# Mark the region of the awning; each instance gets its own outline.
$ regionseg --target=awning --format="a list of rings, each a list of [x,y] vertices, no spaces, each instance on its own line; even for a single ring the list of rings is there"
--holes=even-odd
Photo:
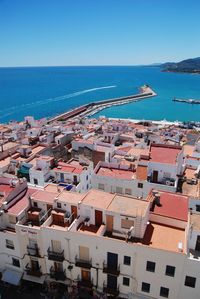
[[[31,275],[26,275],[28,274],[24,273],[23,278],[23,280],[25,280],[41,284],[43,284],[45,280],[46,276],[44,275],[43,275],[39,277]]]
[[[2,279],[2,281],[18,286],[16,285],[20,285],[19,284],[23,273],[13,270],[7,269],[3,272]]]

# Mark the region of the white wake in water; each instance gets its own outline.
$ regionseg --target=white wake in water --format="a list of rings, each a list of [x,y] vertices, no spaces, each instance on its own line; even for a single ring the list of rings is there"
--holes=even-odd
[[[26,110],[25,109],[29,108],[46,104],[53,102],[61,101],[67,99],[79,96],[83,94],[84,94],[100,90],[113,88],[118,87],[115,85],[110,85],[112,86],[95,87],[97,88],[88,89],[80,91],[65,95],[52,98],[45,99],[40,101],[33,102],[17,106],[10,107],[2,110],[0,110],[1,115],[0,118],[5,118],[3,117],[8,116],[16,113],[16,109],[18,111]]]

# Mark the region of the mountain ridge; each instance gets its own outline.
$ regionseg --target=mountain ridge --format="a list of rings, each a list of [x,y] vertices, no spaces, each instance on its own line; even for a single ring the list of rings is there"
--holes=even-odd
[[[200,57],[195,57],[197,58],[192,58],[186,59],[176,63],[174,62],[167,62],[163,64],[161,64],[161,67],[163,72],[174,72],[191,73],[195,73],[200,74]]]

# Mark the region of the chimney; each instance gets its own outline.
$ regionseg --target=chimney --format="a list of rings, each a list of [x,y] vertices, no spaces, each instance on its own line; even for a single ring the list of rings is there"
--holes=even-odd
[[[153,195],[154,197],[150,211],[153,212],[155,208],[155,206],[161,207],[162,205],[160,202],[160,193],[158,192],[153,192]]]

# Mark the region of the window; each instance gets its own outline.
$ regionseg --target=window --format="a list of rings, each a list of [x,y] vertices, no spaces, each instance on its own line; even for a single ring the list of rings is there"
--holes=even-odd
[[[103,190],[104,190],[104,184],[99,183],[98,185],[98,189]]]
[[[12,262],[13,266],[20,267],[20,263],[18,259],[12,258]]]
[[[148,283],[142,282],[142,286],[141,290],[144,292],[149,293],[150,291],[150,284]]]
[[[127,256],[124,256],[124,265],[130,265],[131,263],[131,257]]]
[[[88,180],[88,174],[86,177],[86,180]]]
[[[169,294],[169,289],[164,287],[161,287],[160,290],[160,296],[167,298],[168,298]]]
[[[196,280],[196,278],[194,277],[186,276],[185,279],[185,286],[186,286],[190,287],[195,288]]]
[[[155,263],[150,261],[147,261],[146,267],[146,271],[155,272]]]
[[[38,206],[37,202],[35,202],[33,203],[34,207],[38,207]]]
[[[196,211],[200,212],[200,205],[196,205]]]
[[[143,188],[143,183],[138,183],[138,188]]]
[[[34,178],[34,184],[37,185],[38,185],[38,180]]]
[[[14,249],[14,244],[12,240],[10,240],[6,239],[6,247],[10,249]]]
[[[116,187],[116,193],[121,194],[123,193],[123,188],[121,187]]]
[[[61,208],[61,203],[57,202],[57,208]]]
[[[129,188],[125,188],[125,194],[130,195],[132,195],[132,190]]]
[[[123,285],[128,286],[129,286],[130,282],[130,279],[126,277],[123,277]]]
[[[167,265],[166,268],[166,270],[165,275],[173,277],[175,276],[175,268],[176,267],[172,266]]]
[[[133,225],[134,227],[134,221],[133,220],[125,219],[121,219],[121,228],[130,229]]]

